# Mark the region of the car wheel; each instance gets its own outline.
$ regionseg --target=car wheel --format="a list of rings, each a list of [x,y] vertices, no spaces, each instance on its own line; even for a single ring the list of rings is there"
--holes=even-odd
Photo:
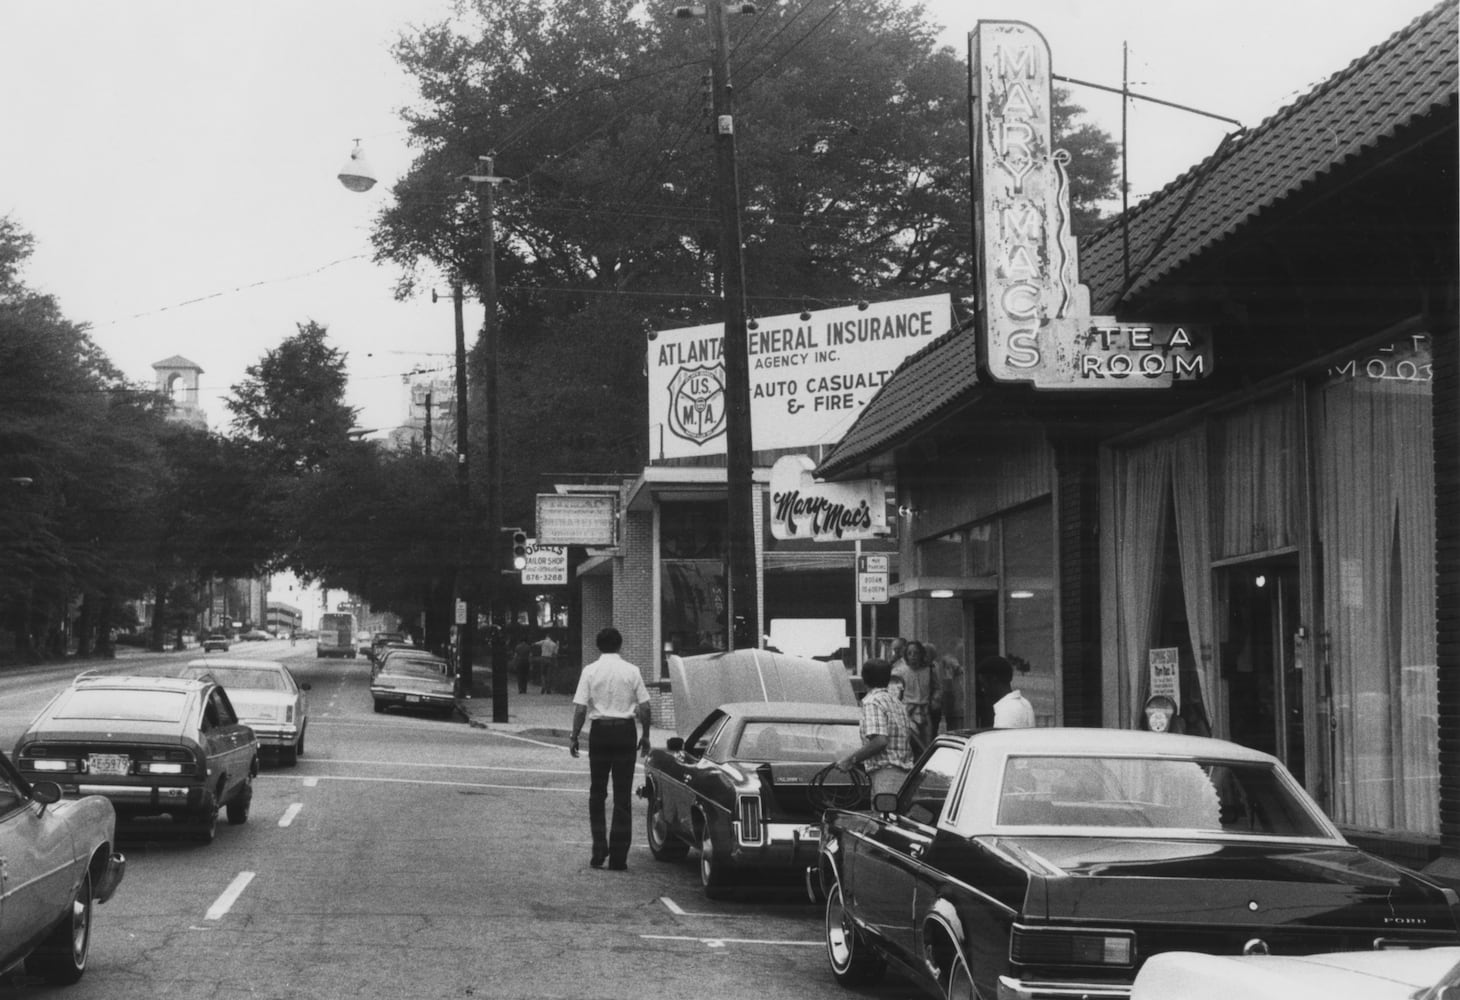
[[[307,726],[301,730],[296,749],[296,756],[301,757],[305,754],[305,742]]]
[[[283,766],[292,767],[297,765],[299,750],[297,744],[286,747],[281,747],[279,751],[280,758],[280,762]]]
[[[659,861],[672,861],[684,858],[688,852],[689,845],[671,831],[664,816],[662,798],[655,783],[651,783],[647,797],[646,814],[647,842],[652,856]]]
[[[218,818],[218,810],[214,808],[200,814],[186,815],[181,815],[176,818],[178,822],[195,824],[192,833],[192,839],[205,844],[212,843],[216,837]]]
[[[948,1000],[980,1000],[980,995],[973,981],[971,973],[961,954],[954,959],[953,967],[949,974],[948,985],[945,993]]]
[[[828,893],[825,920],[825,939],[828,958],[832,973],[837,982],[844,986],[857,986],[877,982],[886,971],[886,961],[872,950],[860,933],[845,908],[840,884],[836,883]]]
[[[70,985],[80,980],[86,968],[89,953],[92,911],[91,880],[88,871],[82,878],[68,911],[27,961],[27,970],[54,985]]]
[[[253,793],[252,778],[246,779],[236,796],[228,802],[226,807],[228,822],[232,825],[241,825],[247,822]]]
[[[728,862],[719,858],[716,853],[708,823],[706,823],[701,839],[700,850],[700,872],[702,885],[705,896],[710,899],[722,899],[729,895],[733,877],[733,873]]]
[[[374,711],[377,713],[384,713],[385,709],[384,705],[381,701],[377,700],[374,703]]]

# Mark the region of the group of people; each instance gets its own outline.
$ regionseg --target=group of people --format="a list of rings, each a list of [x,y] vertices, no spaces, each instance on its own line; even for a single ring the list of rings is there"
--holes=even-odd
[[[966,721],[963,709],[961,666],[949,659],[941,659],[922,642],[898,640],[893,645],[894,662],[875,658],[864,663],[861,675],[867,689],[861,703],[860,748],[837,761],[835,766],[844,771],[860,764],[869,776],[871,794],[897,791],[912,766],[917,752],[928,745],[944,721],[950,731],[963,728]],[[979,706],[986,709],[984,722],[994,728],[1027,728],[1036,725],[1032,704],[1012,685],[1014,671],[1011,662],[1003,656],[991,656],[976,664],[975,675]]]

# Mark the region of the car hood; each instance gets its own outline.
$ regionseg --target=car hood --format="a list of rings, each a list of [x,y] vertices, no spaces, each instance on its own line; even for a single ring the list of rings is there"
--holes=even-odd
[[[1118,913],[1138,922],[1169,922],[1174,914],[1188,914],[1202,923],[1240,925],[1275,921],[1292,926],[1387,928],[1395,932],[1456,932],[1450,894],[1416,875],[1352,847],[1166,841],[1089,837],[1004,838],[999,842],[1042,877],[1031,886],[1030,909],[1052,916],[1085,920]],[[1200,911],[1192,911],[1190,900],[1201,899]]]
[[[1228,1000],[1235,995],[1247,1000],[1408,1000],[1417,989],[1437,983],[1460,959],[1460,947],[1440,947],[1428,949],[1350,952],[1301,956],[1222,956],[1189,952],[1168,952],[1149,958],[1137,978],[1131,1000],[1163,1000],[1175,996],[1193,1000]]]
[[[721,705],[739,702],[808,702],[856,707],[857,700],[845,669],[840,662],[813,660],[755,649],[747,649],[688,657],[670,656],[667,664],[679,735],[683,736]]]

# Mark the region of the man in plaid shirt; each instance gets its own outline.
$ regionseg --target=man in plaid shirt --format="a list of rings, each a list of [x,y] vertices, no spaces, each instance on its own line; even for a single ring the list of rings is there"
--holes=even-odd
[[[834,766],[845,772],[858,763],[863,764],[870,780],[870,791],[873,796],[883,792],[897,792],[912,766],[911,737],[913,726],[903,704],[888,688],[892,673],[892,666],[885,660],[874,659],[865,662],[861,673],[868,690],[861,703],[860,734],[864,744],[851,754],[837,761]]]

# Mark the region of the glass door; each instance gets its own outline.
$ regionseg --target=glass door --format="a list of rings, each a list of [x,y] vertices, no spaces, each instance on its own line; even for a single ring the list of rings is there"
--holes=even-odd
[[[1221,620],[1221,669],[1225,695],[1226,735],[1231,741],[1278,756],[1302,783],[1305,779],[1304,727],[1305,711],[1301,662],[1295,652],[1295,635],[1299,626],[1298,566],[1294,556],[1224,567],[1219,571],[1218,586]]]

